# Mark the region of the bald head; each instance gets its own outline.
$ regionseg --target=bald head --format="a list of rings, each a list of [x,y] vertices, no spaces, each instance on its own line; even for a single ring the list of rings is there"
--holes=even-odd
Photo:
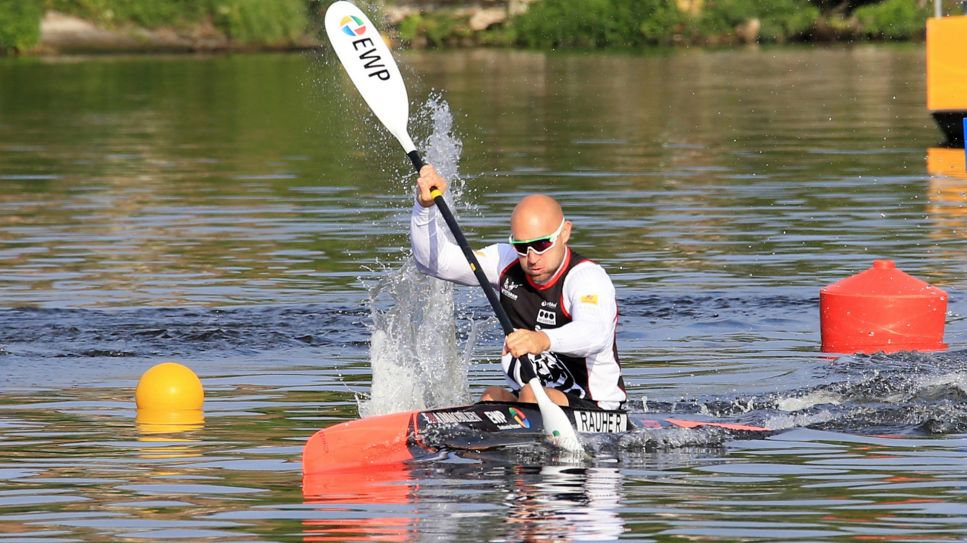
[[[548,235],[554,232],[558,227],[563,219],[563,212],[559,203],[552,197],[542,194],[535,194],[524,197],[515,207],[511,216],[511,231],[515,239],[526,240]]]
[[[528,241],[557,234],[554,245],[540,254],[529,248],[526,255],[522,255],[518,252],[520,263],[524,272],[535,282],[544,283],[550,280],[561,266],[567,253],[567,243],[570,237],[571,229],[570,222],[565,221],[561,206],[554,198],[540,193],[523,198],[516,206],[511,217],[511,231],[513,240]]]

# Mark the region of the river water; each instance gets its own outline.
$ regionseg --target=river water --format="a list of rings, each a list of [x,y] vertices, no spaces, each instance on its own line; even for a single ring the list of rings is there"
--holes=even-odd
[[[328,477],[302,489],[301,445],[316,429],[367,414],[463,402],[500,381],[498,331],[479,292],[423,278],[410,268],[406,233],[412,177],[398,146],[374,121],[333,58],[325,54],[0,59],[0,541],[582,541],[587,540],[946,541],[967,539],[967,248],[967,180],[929,173],[926,158],[942,139],[924,108],[924,53],[921,47],[862,47],[560,54],[506,51],[410,52],[398,56],[413,104],[411,131],[431,160],[453,178],[459,217],[474,245],[505,239],[509,211],[520,195],[541,190],[558,196],[576,227],[572,246],[607,267],[617,287],[621,315],[618,342],[635,408],[713,414],[776,428],[765,440],[706,431],[644,432],[598,447],[594,458],[575,464],[547,450],[449,457],[389,471]],[[883,258],[950,293],[944,352],[834,357],[819,352],[818,289]],[[205,423],[152,427],[136,423],[133,389],[144,370],[170,359],[196,370],[206,388]]]

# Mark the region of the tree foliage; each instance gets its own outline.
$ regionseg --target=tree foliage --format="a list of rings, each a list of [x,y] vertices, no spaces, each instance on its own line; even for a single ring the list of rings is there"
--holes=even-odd
[[[914,0],[884,0],[883,2],[862,7],[856,10],[854,14],[860,25],[861,31],[869,37],[893,40],[908,39],[925,34],[925,20],[933,14],[929,6],[918,6]]]
[[[758,40],[766,42],[784,42],[805,35],[820,15],[820,10],[807,0],[708,0],[699,18],[698,24],[705,36],[729,35],[740,25],[752,20],[758,20],[761,26]]]
[[[43,13],[43,0],[0,0],[0,53],[8,51],[18,52],[28,50],[37,44],[40,38],[40,23]]]
[[[232,39],[237,42],[271,44],[297,39],[307,27],[306,3],[302,0],[274,0],[270,2],[265,0],[214,0],[212,4],[213,22]]]
[[[169,27],[182,27],[210,20],[215,26],[235,42],[246,44],[273,44],[298,38],[305,32],[308,24],[308,9],[314,2],[305,0],[45,0],[46,8],[75,15],[109,27],[132,23],[148,28]]]
[[[554,0],[539,2],[531,5],[527,12],[514,20],[513,25],[519,41],[526,45],[534,47],[604,47],[609,46],[634,47],[650,43],[662,43],[670,40],[678,26],[686,20],[673,3],[665,0]]]
[[[689,15],[679,10],[674,2],[663,0],[543,0],[532,5],[527,12],[512,22],[520,43],[534,47],[634,47],[652,44],[663,44],[681,40],[698,41],[713,39],[717,41],[729,41],[735,39],[738,27],[754,20],[759,22],[758,41],[781,42],[800,37],[806,34],[820,14],[819,9],[805,0],[706,0],[699,15]]]

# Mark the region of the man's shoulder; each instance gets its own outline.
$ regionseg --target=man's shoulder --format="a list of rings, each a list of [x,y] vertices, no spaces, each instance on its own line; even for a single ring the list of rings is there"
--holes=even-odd
[[[586,259],[584,259],[573,265],[566,277],[566,283],[578,283],[580,284],[591,283],[599,284],[604,283],[612,286],[612,282],[605,268],[596,262]]]
[[[575,267],[579,265],[587,265],[587,264],[603,267],[594,260],[569,247],[571,262],[572,260],[572,266]]]
[[[574,253],[574,255],[578,257],[576,262],[572,265],[571,272],[585,272],[593,270],[598,273],[602,273],[607,276],[607,272],[604,267],[595,261]]]

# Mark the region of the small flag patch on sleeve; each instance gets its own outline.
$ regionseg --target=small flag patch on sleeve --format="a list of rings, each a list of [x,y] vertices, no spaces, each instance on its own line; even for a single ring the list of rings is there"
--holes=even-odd
[[[588,294],[580,297],[580,303],[584,303],[598,305],[598,294]]]

